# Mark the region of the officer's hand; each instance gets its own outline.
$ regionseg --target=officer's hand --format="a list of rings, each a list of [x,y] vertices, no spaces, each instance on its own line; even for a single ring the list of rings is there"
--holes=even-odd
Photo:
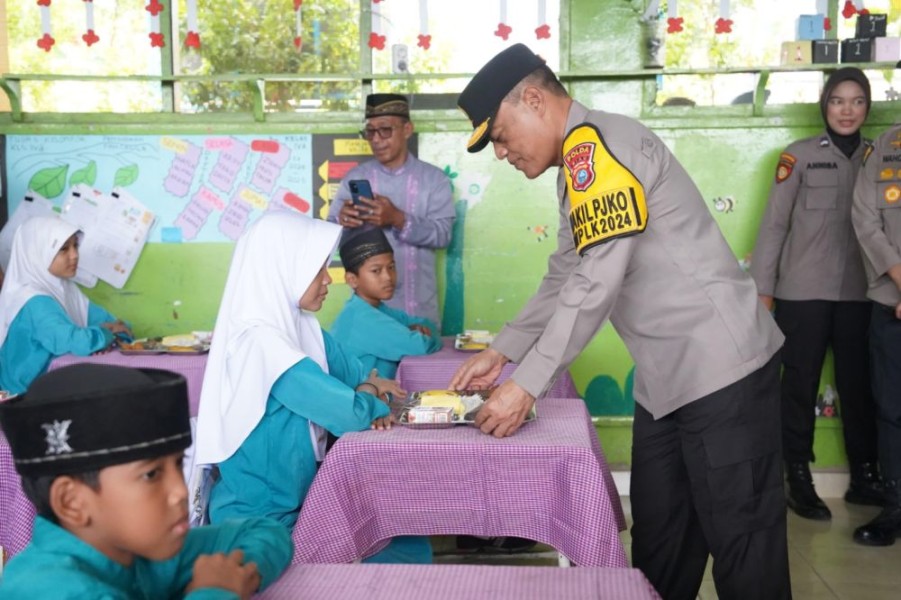
[[[772,311],[774,304],[774,297],[769,295],[759,295],[759,299],[764,305],[768,311]]]
[[[896,305],[894,313],[896,318],[897,319],[901,319],[901,302],[900,302]]]
[[[475,421],[475,425],[480,428],[482,432],[500,438],[512,435],[521,426],[535,402],[535,398],[512,380],[507,380],[496,389],[478,412]]]
[[[489,348],[472,356],[461,365],[449,383],[449,389],[455,390],[470,389],[486,389],[492,385],[500,374],[503,367],[509,360],[506,356],[495,350]]]

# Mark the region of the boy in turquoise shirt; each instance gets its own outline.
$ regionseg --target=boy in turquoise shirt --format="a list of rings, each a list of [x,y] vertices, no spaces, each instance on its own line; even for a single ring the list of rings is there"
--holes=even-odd
[[[338,249],[345,269],[345,280],[354,292],[333,324],[331,332],[349,352],[358,357],[368,371],[376,368],[381,378],[394,378],[399,362],[404,356],[429,354],[440,350],[441,344],[435,324],[424,318],[410,316],[404,312],[384,304],[393,297],[397,280],[393,250],[383,231],[378,228],[363,229],[345,229]]]
[[[182,474],[182,456],[191,439],[185,378],[167,371],[80,363],[50,372],[36,379],[26,394],[0,403],[0,424],[9,443],[24,489],[37,510],[32,541],[26,549],[10,561],[0,581],[0,594],[4,599],[137,598],[246,599],[278,577],[291,558],[292,546],[286,529],[270,519],[251,519],[192,529],[188,527],[187,493]]]

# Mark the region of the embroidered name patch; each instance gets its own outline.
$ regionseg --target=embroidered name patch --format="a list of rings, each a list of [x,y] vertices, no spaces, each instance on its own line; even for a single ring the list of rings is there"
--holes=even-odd
[[[581,255],[589,248],[612,239],[643,232],[647,225],[647,207],[644,189],[635,176],[612,155],[594,126],[585,124],[575,128],[567,137],[563,146],[563,160],[570,204],[569,220],[575,248]]]

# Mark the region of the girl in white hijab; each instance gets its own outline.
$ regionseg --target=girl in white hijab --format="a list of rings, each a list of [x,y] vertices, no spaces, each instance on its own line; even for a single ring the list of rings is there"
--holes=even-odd
[[[368,377],[360,361],[343,352],[339,344],[321,329],[313,313],[321,308],[331,281],[326,268],[342,228],[337,225],[285,211],[265,214],[249,227],[236,244],[215,328],[201,394],[194,459],[197,465],[218,464],[219,476],[210,493],[209,516],[213,524],[232,517],[268,516],[292,528],[324,452],[325,429],[339,437],[343,432],[390,426],[389,407],[377,397],[387,392],[404,394],[393,381]]]
[[[78,231],[76,227],[56,217],[35,217],[22,224],[16,232],[13,241],[10,261],[0,296],[0,388],[15,393],[23,393],[35,378],[45,372],[53,358],[69,353],[84,356],[104,350],[111,345],[115,333],[131,334],[127,326],[102,308],[90,302],[71,279],[76,273],[78,262]]]

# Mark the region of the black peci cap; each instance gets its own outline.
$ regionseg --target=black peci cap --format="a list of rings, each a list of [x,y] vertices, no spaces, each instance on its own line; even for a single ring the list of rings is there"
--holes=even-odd
[[[393,248],[382,229],[374,227],[345,228],[339,243],[339,254],[344,268],[353,272],[369,258],[380,254],[393,253]]]
[[[488,144],[491,126],[491,122],[504,98],[522,79],[545,64],[544,60],[522,43],[511,46],[499,53],[481,68],[459,96],[457,104],[472,122],[474,130],[467,144],[468,152],[479,152]]]
[[[366,100],[365,119],[384,116],[397,116],[409,119],[409,102],[405,96],[397,94],[383,93],[368,95]]]
[[[35,477],[87,472],[138,460],[154,458],[183,450],[191,444],[191,434],[186,380],[179,374],[159,369],[137,369],[107,365],[81,363],[50,371],[35,380],[25,394],[0,402],[0,425],[11,447],[16,469],[22,476]]]

